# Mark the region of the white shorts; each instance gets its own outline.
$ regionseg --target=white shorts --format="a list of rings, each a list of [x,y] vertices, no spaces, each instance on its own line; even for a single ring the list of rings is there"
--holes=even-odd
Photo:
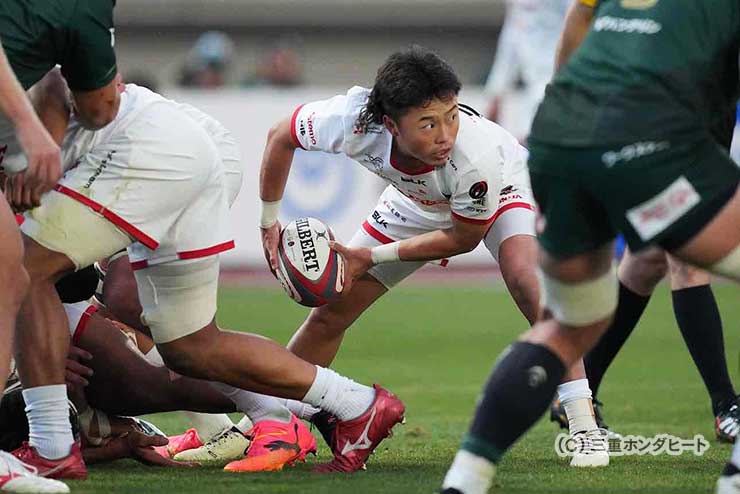
[[[130,260],[134,269],[142,269],[152,264],[205,257],[233,248],[234,244],[228,230],[227,219],[230,195],[235,195],[238,187],[227,188],[226,173],[216,145],[203,128],[172,105],[156,104],[142,110],[140,116],[122,131],[115,133],[102,142],[97,142],[78,159],[75,167],[66,172],[56,189],[42,198],[42,206],[31,211],[22,227],[23,232],[47,248],[68,255],[80,269],[127,246],[111,229],[112,224],[128,238]],[[93,212],[81,217],[79,209],[69,205],[68,197]],[[101,244],[100,248],[92,248],[91,244]]]
[[[350,241],[349,245],[355,247],[372,247],[408,238],[435,230],[452,228],[452,217],[441,219],[422,210],[412,201],[396,191],[390,185],[381,196],[376,207]],[[518,235],[536,236],[534,204],[529,186],[528,176],[524,177],[520,176],[512,176],[501,192],[498,209],[493,217],[491,225],[483,241],[494,258],[498,262],[500,245],[508,238]],[[424,262],[402,261],[375,265],[367,272],[387,288],[391,288],[423,266]],[[440,263],[444,266],[448,263],[444,260]]]
[[[76,345],[84,332],[87,328],[90,318],[97,310],[97,308],[87,302],[76,302],[78,303],[67,304],[63,304],[68,320],[69,328],[72,344]]]

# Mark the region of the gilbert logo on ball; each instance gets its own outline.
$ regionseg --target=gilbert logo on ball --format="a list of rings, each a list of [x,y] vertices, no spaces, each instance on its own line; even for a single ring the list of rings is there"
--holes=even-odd
[[[334,240],[334,235],[330,228],[318,219],[312,218],[299,218],[284,227],[281,233],[278,247],[279,267],[276,274],[283,288],[289,296],[302,305],[312,307],[317,307],[339,299],[344,287],[344,266],[342,257],[329,247],[329,241]]]

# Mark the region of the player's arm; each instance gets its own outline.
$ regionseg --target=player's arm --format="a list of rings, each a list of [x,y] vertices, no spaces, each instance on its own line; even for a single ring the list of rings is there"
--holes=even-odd
[[[72,91],[75,113],[77,118],[83,127],[93,130],[96,130],[104,127],[112,121],[117,115],[120,103],[120,93],[114,80],[101,88],[90,91]]]
[[[26,202],[29,206],[35,206],[39,204],[41,194],[51,189],[61,177],[61,163],[60,150],[42,124],[22,87],[16,77],[0,44],[0,92],[3,96],[0,100],[0,109],[14,125],[16,137],[26,157],[26,164],[25,173],[21,174],[23,168],[15,170],[7,170],[17,173],[13,180],[21,187],[25,182]],[[25,198],[19,197],[19,203]]]
[[[286,119],[271,128],[269,132],[260,170],[259,189],[261,204],[260,229],[265,256],[269,266],[274,271],[278,266],[277,248],[281,226],[278,220],[280,202],[283,196],[295,150],[298,146],[293,137],[292,128],[292,119]]]
[[[29,91],[29,97],[41,121],[56,143],[60,145],[63,141],[70,118],[71,106],[68,87],[59,69],[55,68],[50,71],[37,83]]]
[[[594,8],[598,0],[574,0],[566,16],[565,25],[560,38],[556,54],[556,71],[567,62],[575,50],[579,47],[589,30],[594,16]]]
[[[278,123],[270,129],[261,165],[259,189],[261,204],[260,226],[264,252],[270,268],[274,271],[278,266],[277,245],[279,240],[280,226],[278,219],[280,203],[284,193],[295,150],[299,147],[308,151],[321,151],[329,153],[339,153],[343,151],[344,135],[345,130],[344,121],[348,97],[342,94],[329,99],[308,103],[297,108],[290,117]]]

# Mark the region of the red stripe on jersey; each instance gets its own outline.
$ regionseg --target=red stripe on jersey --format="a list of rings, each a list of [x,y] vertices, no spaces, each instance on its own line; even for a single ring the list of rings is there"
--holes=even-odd
[[[391,166],[402,173],[409,175],[418,175],[428,173],[434,170],[434,167],[427,165],[419,170],[415,171],[407,171],[404,167],[394,160],[391,155],[390,162]]]
[[[196,259],[211,256],[235,248],[235,242],[231,240],[226,242],[209,247],[195,250],[178,252],[177,254],[169,259],[166,257],[152,260],[152,264],[155,264],[180,260]],[[130,263],[132,270],[140,270],[149,267],[150,263],[149,260],[138,260]]]
[[[373,227],[366,221],[362,225],[363,229],[371,236],[382,243],[386,244],[395,242],[396,241],[380,232]]]
[[[17,225],[20,226],[24,223],[25,219],[25,217],[21,214],[15,214],[15,217]]]
[[[290,125],[291,136],[295,144],[302,149],[306,149],[302,144],[299,139],[296,130],[296,126],[295,126],[298,115],[300,111],[305,105],[302,104],[296,108],[292,115]]]
[[[531,204],[524,202],[514,202],[507,204],[497,210],[492,219],[494,223],[498,217],[505,212],[511,209],[517,208],[521,208],[528,209],[534,212],[534,208]]]
[[[57,184],[53,189],[79,202],[100,214],[106,219],[151,250],[155,250],[159,244],[158,242],[113,212],[107,209],[100,204],[77,192],[63,185]]]
[[[97,307],[90,305],[83,313],[75,329],[72,339],[73,344],[77,344],[88,326],[91,316],[98,311]]]

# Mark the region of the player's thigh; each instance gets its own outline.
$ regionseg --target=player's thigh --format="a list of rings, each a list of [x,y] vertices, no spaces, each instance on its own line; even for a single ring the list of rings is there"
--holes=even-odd
[[[51,191],[42,197],[40,206],[27,213],[21,229],[24,235],[46,250],[66,256],[72,263],[76,271],[91,265],[96,261],[109,256],[131,244],[131,238],[110,221],[81,203],[56,191]],[[26,254],[26,263],[34,269],[42,269],[36,262],[36,257],[44,254],[33,246],[34,252]],[[35,259],[29,259],[32,254]]]
[[[740,188],[738,188],[734,196],[701,231],[685,244],[672,252],[678,257],[693,264],[707,268],[720,274],[740,281]],[[720,267],[720,263],[725,265]]]
[[[664,278],[668,270],[668,266],[665,251],[659,247],[648,247],[634,254],[630,249],[625,249],[624,255],[620,263],[618,270],[619,281],[632,291],[642,296],[650,296],[658,283]]]
[[[21,280],[25,277],[20,274],[23,270],[22,266],[23,262],[23,246],[16,219],[3,195],[0,199],[0,277],[8,283],[16,279]],[[7,284],[7,288],[11,289],[14,285]],[[19,283],[18,287],[22,287],[23,283]]]
[[[158,344],[168,343],[193,334],[210,325],[214,319],[217,307],[219,264],[218,255],[189,261],[177,261],[153,265],[134,271],[139,297],[142,308],[141,320],[151,331],[153,340]]]
[[[530,175],[534,197],[539,207],[540,216],[535,224],[540,245],[553,258],[567,259],[597,250],[616,237],[616,230],[610,220],[608,213],[597,196],[585,187],[576,166],[553,173],[549,166],[562,162],[577,161],[579,158],[576,153],[553,149],[547,146],[532,146],[530,158]]]

